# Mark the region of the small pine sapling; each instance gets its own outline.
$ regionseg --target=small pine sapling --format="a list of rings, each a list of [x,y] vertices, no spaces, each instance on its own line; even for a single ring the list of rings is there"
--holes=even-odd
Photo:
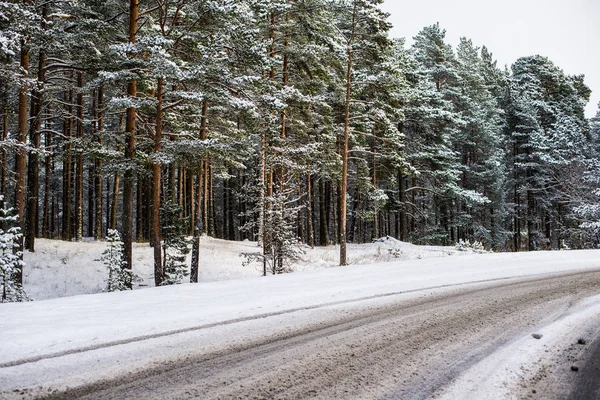
[[[19,247],[23,237],[18,223],[18,217],[12,214],[13,208],[4,208],[0,210],[0,287],[1,293],[0,302],[21,302],[30,300],[17,278],[25,265],[22,259],[23,254]],[[0,194],[0,202],[4,198]]]
[[[304,253],[300,241],[296,235],[296,227],[297,215],[302,207],[287,207],[285,204],[287,193],[281,193],[272,195],[270,207],[265,207],[263,214],[263,229],[265,233],[262,238],[262,252],[254,252],[242,253],[241,256],[245,258],[243,265],[249,265],[255,263],[263,266],[263,275],[270,273],[274,275],[286,273],[293,271],[293,263],[299,260]]]
[[[181,217],[182,213],[182,209],[180,205],[172,202],[168,202],[161,208],[161,228],[163,239],[162,247],[163,251],[164,269],[164,278],[161,285],[167,285],[180,284],[185,276],[189,275],[186,259],[190,251],[191,241],[186,237],[185,232],[187,224],[185,218]]]
[[[109,274],[107,284],[107,292],[130,290],[134,277],[132,270],[126,268],[126,264],[123,253],[124,249],[122,240],[118,231],[116,230],[109,229],[106,240],[108,244],[108,248],[104,250],[101,260],[107,268]]]

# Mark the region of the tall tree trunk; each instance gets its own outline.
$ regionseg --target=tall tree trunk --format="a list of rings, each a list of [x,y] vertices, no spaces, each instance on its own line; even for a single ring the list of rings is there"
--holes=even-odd
[[[110,229],[117,229],[117,217],[119,200],[120,186],[120,173],[116,172],[113,182],[113,186],[111,206],[110,215]]]
[[[50,214],[50,228],[49,226],[50,233],[50,237],[52,238],[56,238],[60,235],[58,235],[58,230],[57,209],[56,205],[57,201],[57,197],[54,193],[52,196]],[[54,169],[54,164],[52,167],[53,171]]]
[[[536,250],[535,241],[535,236],[533,231],[534,229],[534,216],[535,204],[532,191],[528,189],[527,192],[527,235],[528,241],[527,243],[528,247],[528,251],[532,251]]]
[[[63,175],[63,211],[62,236],[64,240],[70,241],[72,237],[71,209],[72,157],[71,151],[72,145],[71,141],[73,125],[72,106],[72,89],[70,89],[65,94],[65,102],[67,105],[67,115],[63,121],[64,127],[63,125],[64,137],[66,142],[64,146]]]
[[[352,88],[353,53],[352,49],[357,21],[358,0],[354,0],[353,5],[353,11],[351,33],[347,45],[347,62],[346,85],[344,124],[344,136],[342,146],[342,172],[340,188],[340,223],[339,227],[340,235],[340,266],[347,265],[346,225],[347,223],[347,199],[346,201],[348,178],[348,158],[349,142],[350,120],[350,107]]]
[[[21,43],[20,62],[20,66],[23,79],[19,91],[18,133],[17,140],[19,146],[16,152],[15,169],[16,186],[15,191],[15,203],[21,231],[24,232],[25,200],[27,165],[27,156],[26,147],[28,128],[28,93],[29,87],[27,82],[29,71],[29,53],[28,44],[26,39],[22,39]],[[16,283],[21,286],[23,282],[22,267],[18,265],[15,277]],[[23,250],[23,240],[21,239],[19,245],[19,250]],[[24,0],[25,4],[29,4],[27,0]]]
[[[260,198],[259,221],[259,241],[262,246],[263,252],[263,276],[267,276],[267,241],[268,243],[267,234],[267,222],[266,197],[267,175],[266,156],[267,146],[266,131],[264,128],[261,133],[260,165]]]
[[[371,148],[373,153],[372,164],[372,181],[373,187],[376,191],[378,189],[377,170],[377,162],[375,152],[375,148],[376,144],[375,141],[376,133],[373,127],[373,135],[371,144]],[[381,233],[379,215],[379,209],[377,201],[374,201],[373,207],[374,219],[374,230],[373,234],[375,239],[382,237]]]
[[[185,171],[184,168],[180,167],[178,168],[177,169],[177,202],[180,207],[181,207],[182,213],[183,213],[185,209],[184,202],[184,175]]]
[[[84,170],[82,149],[79,149],[77,153],[76,162],[76,180],[75,184],[76,200],[76,239],[78,242],[82,240],[83,234],[83,180]],[[77,73],[77,85],[78,89],[77,100],[77,125],[76,135],[81,145],[83,136],[83,117],[84,113],[83,104],[83,74],[80,72]]]
[[[328,211],[327,202],[326,185],[322,177],[319,181],[319,246],[327,246],[329,241],[328,236]]]
[[[155,285],[159,286],[162,284],[164,277],[161,255],[160,215],[161,195],[161,179],[162,167],[156,160],[153,165],[152,206],[153,210],[152,219],[152,225],[154,264],[154,271]],[[163,78],[158,79],[156,98],[157,96],[157,104],[156,127],[154,137],[154,153],[159,153],[162,149],[162,137],[163,105]]]
[[[229,206],[228,225],[229,233],[228,231],[229,240],[233,240],[233,241],[237,240],[236,234],[237,230],[235,228],[235,217],[238,213],[238,210],[236,210],[236,205],[234,191],[235,187],[234,185],[236,180],[230,179],[229,190]]]
[[[186,189],[186,194],[187,200],[186,199],[187,208],[187,218],[189,218],[189,223],[187,232],[191,237],[194,233],[195,219],[195,190],[194,177],[195,175],[191,169],[188,169],[186,173],[187,180]]]
[[[402,171],[399,171],[398,174],[399,202],[400,210],[399,217],[399,221],[398,234],[400,241],[406,241],[407,239],[408,224],[407,215],[406,192],[406,181]]]
[[[192,247],[190,283],[198,283],[199,267],[199,253],[201,229],[201,223],[205,234],[207,233],[208,215],[208,188],[207,181],[208,177],[207,170],[207,164],[204,159],[200,164],[198,172],[197,188],[196,193],[196,219],[194,237],[194,241]],[[207,137],[207,123],[208,101],[204,99],[203,103],[201,120],[200,139],[205,141]],[[199,203],[202,199],[202,205]]]
[[[222,227],[222,234],[221,238],[225,240],[231,240],[228,235],[228,214],[231,212],[229,200],[229,192],[230,194],[229,183],[230,183],[228,179],[223,179],[222,186],[222,191],[223,195],[221,205],[222,203],[222,218],[221,223]]]
[[[175,165],[171,163],[168,167],[168,188],[167,192],[169,201],[173,203],[177,202],[176,201],[176,193],[177,189],[176,184],[176,169]]]
[[[46,66],[46,51],[42,48],[39,53],[38,68],[38,81],[32,93],[31,105],[31,122],[32,126],[30,130],[30,145],[35,148],[29,152],[28,180],[27,213],[27,229],[25,233],[25,248],[31,252],[35,252],[35,239],[38,234],[39,228],[39,159],[38,150],[41,143],[41,131],[43,115],[43,100]],[[48,11],[48,2],[42,6],[42,30],[46,29],[46,18]]]
[[[95,196],[95,227],[94,236],[96,240],[101,240],[103,236],[103,220],[102,216],[103,206],[103,185],[102,162],[101,158],[97,157],[94,164],[95,176],[95,182],[94,186]],[[103,143],[102,136],[104,128],[104,87],[101,85],[98,89],[97,102],[97,141],[100,147],[101,147]]]
[[[91,164],[88,169],[88,202],[87,219],[88,221],[86,237],[94,237],[95,229],[94,230],[95,216],[95,210],[94,206],[95,198],[95,168],[93,164]]]
[[[193,218],[194,222],[194,237],[192,245],[190,276],[190,283],[198,283],[199,277],[199,250],[202,218],[201,197],[202,179],[201,179],[203,171],[201,165],[197,168],[197,175],[195,195],[195,214]]]
[[[214,181],[213,168],[210,163],[208,168],[209,172],[209,234],[214,237],[216,232],[215,226],[216,214],[215,216],[214,197]]]
[[[0,193],[6,197],[6,182],[7,178],[8,166],[7,152],[4,147],[5,146],[0,146]],[[6,98],[2,103],[2,108],[1,112],[2,118],[2,128],[0,140],[5,141],[7,138],[9,126],[8,122],[8,111],[6,108]],[[4,196],[0,199],[0,208],[4,208],[5,200]]]
[[[309,173],[307,176],[307,205],[306,203],[307,211],[307,233],[308,243],[311,248],[315,247],[314,227],[313,222],[313,197],[312,178]]]
[[[126,114],[126,138],[125,157],[129,163],[128,167],[125,172],[124,179],[123,204],[123,235],[125,268],[132,269],[133,220],[134,206],[134,199],[135,173],[134,169],[135,149],[136,119],[136,107],[128,107]],[[136,35],[138,28],[138,17],[139,13],[138,4],[138,0],[130,0],[129,24],[128,35],[130,44],[136,43]],[[135,79],[128,82],[127,94],[131,101],[137,97],[137,83]]]
[[[138,242],[142,242],[144,238],[143,239],[145,217],[144,208],[144,186],[146,186],[146,180],[143,173],[139,172],[137,175],[137,181],[138,183],[135,189],[136,200],[135,204],[136,208],[135,216],[134,220],[136,241]]]
[[[558,223],[557,219],[560,214],[560,206],[558,202],[554,202],[553,206],[553,210],[550,217],[551,218],[550,222],[551,238],[552,250],[560,250],[560,241],[559,234]]]
[[[44,165],[45,169],[44,178],[44,189],[43,212],[42,233],[42,237],[46,239],[50,239],[52,234],[51,225],[51,220],[53,219],[53,215],[51,214],[50,205],[51,198],[53,194],[50,187],[50,180],[52,173],[52,159],[49,153],[45,157]],[[50,144],[50,133],[46,133],[44,143],[47,148]]]

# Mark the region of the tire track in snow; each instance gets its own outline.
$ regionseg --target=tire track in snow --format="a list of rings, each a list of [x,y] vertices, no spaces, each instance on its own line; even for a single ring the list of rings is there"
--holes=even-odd
[[[337,301],[301,307],[287,309],[281,311],[259,314],[206,324],[140,336],[97,344],[53,353],[49,353],[8,362],[0,363],[0,368],[8,368],[49,359],[57,358],[101,349],[170,336],[244,322],[272,317],[304,311],[313,310],[332,306],[355,303],[371,300],[408,294],[442,289],[457,288],[464,286],[514,280],[521,277],[504,277],[498,278],[444,285],[433,286],[411,290],[392,292]],[[558,274],[551,273],[549,274],[541,274],[535,276],[554,276]],[[569,274],[578,274],[584,271],[578,271]],[[591,270],[585,270],[586,273]]]

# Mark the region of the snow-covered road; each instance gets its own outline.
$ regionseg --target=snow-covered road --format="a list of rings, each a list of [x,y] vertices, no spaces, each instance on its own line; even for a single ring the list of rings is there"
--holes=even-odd
[[[600,293],[600,251],[571,251],[518,254],[487,254],[340,268],[281,276],[75,297],[0,306],[0,397],[26,398],[46,394],[101,397],[100,389],[107,386],[107,398],[140,397],[166,398],[170,392],[175,398],[251,396],[349,398],[397,397],[403,393],[422,398],[447,385],[445,395],[476,396],[474,390],[498,398],[522,387],[521,383],[535,378],[535,371],[511,373],[551,347],[570,346],[571,335],[590,335],[600,323],[600,297],[591,297]],[[531,339],[530,333],[547,329],[541,340]],[[487,371],[488,381],[471,376],[481,376],[479,371]]]

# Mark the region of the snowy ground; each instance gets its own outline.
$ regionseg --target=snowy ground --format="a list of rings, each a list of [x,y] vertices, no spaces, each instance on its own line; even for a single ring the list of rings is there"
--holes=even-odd
[[[103,292],[106,286],[107,271],[100,258],[107,245],[103,242],[85,241],[80,243],[37,239],[35,253],[26,252],[24,258],[27,265],[24,271],[24,282],[25,290],[32,299],[39,300],[83,294],[90,294]],[[261,276],[263,266],[253,265],[243,266],[242,253],[258,252],[259,248],[256,242],[233,242],[205,237],[201,239],[200,253],[199,281],[206,282],[254,277]],[[415,259],[433,258],[466,254],[451,247],[431,246],[417,246],[390,238],[384,238],[374,243],[360,245],[348,244],[349,262],[354,265]],[[339,259],[339,246],[304,248],[305,252],[301,260],[293,265],[292,269],[297,272],[316,270],[337,266]],[[147,244],[135,244],[134,245],[134,273],[143,280],[136,285],[136,289],[154,286],[153,269],[153,249]]]
[[[336,248],[309,250],[305,260],[296,267],[303,272],[262,278],[256,269],[241,266],[239,252],[256,247],[253,243],[232,243],[206,238],[203,242],[202,283],[138,290],[127,292],[69,296],[78,293],[100,292],[103,286],[104,270],[98,259],[104,247],[101,243],[69,243],[39,240],[35,257],[27,254],[28,270],[25,287],[35,298],[71,296],[27,303],[0,305],[0,398],[36,396],[41,392],[64,389],[166,363],[174,358],[187,357],[190,349],[209,352],[226,346],[245,345],[259,338],[276,336],[298,327],[351,313],[356,309],[443,293],[458,287],[469,287],[523,277],[600,269],[600,251],[571,251],[510,254],[463,254],[459,257],[452,248],[420,247],[392,241],[350,247],[350,260],[358,265],[336,268]],[[530,336],[515,339],[473,366],[450,387],[445,398],[511,398],[520,382],[533,379],[540,370],[527,367],[545,352],[554,352],[582,332],[592,332],[600,326],[600,297],[596,296],[570,306],[538,327],[544,337],[532,345]],[[135,254],[136,264],[140,266],[135,272],[148,282],[151,277],[151,249],[138,245]],[[388,253],[388,247],[402,250],[399,260]],[[370,259],[379,262],[363,263]]]

